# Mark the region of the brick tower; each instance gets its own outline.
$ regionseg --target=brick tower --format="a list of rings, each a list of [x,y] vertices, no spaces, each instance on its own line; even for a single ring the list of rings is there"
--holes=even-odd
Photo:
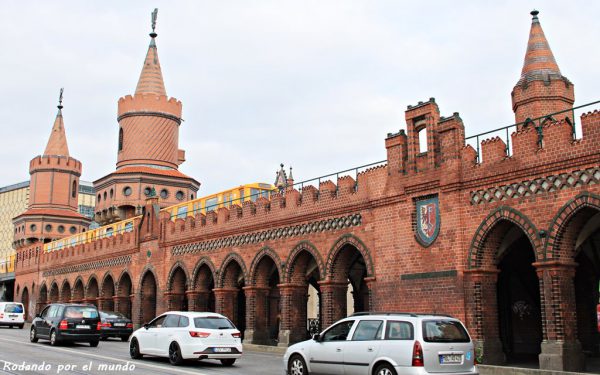
[[[80,161],[70,157],[66,137],[62,112],[62,88],[61,90],[57,115],[45,150],[43,155],[37,156],[30,161],[30,190],[28,210],[13,219],[13,223],[15,227],[14,242],[15,247],[19,248],[38,241],[47,242],[88,230],[90,219],[82,215],[78,211],[79,178],[82,170],[82,165]]]
[[[164,207],[194,198],[200,185],[198,181],[178,171],[178,166],[185,161],[185,152],[178,148],[179,130],[181,123],[182,103],[176,99],[167,97],[157,50],[155,27],[157,10],[152,13],[152,28],[150,43],[135,93],[119,99],[118,106],[119,139],[118,144],[116,171],[94,182],[94,186],[97,194],[95,219],[100,225],[128,218],[140,214],[146,199],[154,188],[159,198],[159,206]]]
[[[574,101],[574,91],[573,84],[565,77],[561,73],[542,29],[538,16],[539,12],[535,10],[530,13],[533,17],[528,44],[521,75],[511,94],[516,123],[524,122],[527,118],[534,119],[552,113],[572,108]]]

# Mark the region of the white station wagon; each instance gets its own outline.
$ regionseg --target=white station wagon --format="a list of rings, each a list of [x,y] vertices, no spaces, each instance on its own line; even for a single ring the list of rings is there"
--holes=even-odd
[[[431,374],[450,373],[454,375],[478,375],[473,344],[464,326],[459,320],[447,316],[406,313],[357,313],[334,324],[312,339],[292,345],[287,350],[283,359],[285,373],[289,375],[330,374],[364,375]]]
[[[181,365],[185,359],[219,359],[224,366],[232,366],[242,355],[241,333],[229,319],[220,314],[207,312],[187,312],[171,311],[160,315],[133,333],[130,339],[129,348],[131,358],[139,359],[144,355],[167,357],[172,365]]]

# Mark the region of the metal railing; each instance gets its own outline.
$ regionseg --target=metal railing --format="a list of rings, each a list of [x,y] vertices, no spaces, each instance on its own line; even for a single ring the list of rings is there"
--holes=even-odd
[[[474,135],[464,138],[467,144],[475,143],[475,147],[477,158],[477,163],[481,163],[481,154],[480,150],[481,140],[490,138],[493,136],[498,136],[504,139],[506,146],[506,152],[507,156],[511,155],[512,146],[510,140],[510,130],[520,127],[524,127],[533,126],[537,132],[538,140],[538,145],[542,146],[543,138],[543,124],[547,121],[556,121],[565,120],[572,128],[572,138],[576,140],[577,132],[576,130],[577,126],[575,111],[587,107],[600,103],[600,100],[599,100],[561,111],[552,113],[532,119],[529,118],[522,122],[513,124]],[[569,116],[558,116],[566,113],[571,115]]]

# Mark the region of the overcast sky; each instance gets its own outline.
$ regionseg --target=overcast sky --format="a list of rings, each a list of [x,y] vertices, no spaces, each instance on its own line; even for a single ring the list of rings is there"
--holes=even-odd
[[[93,181],[115,170],[118,128],[116,116],[118,98],[134,92],[149,42],[150,12],[158,6],[157,45],[168,95],[183,101],[183,123],[180,129],[180,148],[186,150],[187,160],[179,169],[201,181],[200,195],[251,182],[273,182],[278,164],[292,165],[297,181],[385,159],[385,134],[405,128],[404,113],[406,106],[435,96],[443,117],[459,111],[469,135],[514,123],[510,93],[520,75],[531,22],[530,10],[537,7],[541,23],[562,73],[575,84],[576,105],[600,99],[599,1],[322,1],[23,1],[1,0],[0,29],[2,88],[0,95],[2,119],[0,187],[29,179],[28,161],[43,152],[54,120],[59,89],[65,87],[63,116],[71,155],[84,163],[83,179]]]

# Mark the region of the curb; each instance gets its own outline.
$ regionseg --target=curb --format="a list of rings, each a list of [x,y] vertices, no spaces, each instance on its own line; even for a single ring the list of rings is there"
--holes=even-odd
[[[247,344],[243,343],[243,349],[244,351],[264,353],[274,354],[278,354],[283,355],[287,349],[287,347],[271,346],[265,345]]]

